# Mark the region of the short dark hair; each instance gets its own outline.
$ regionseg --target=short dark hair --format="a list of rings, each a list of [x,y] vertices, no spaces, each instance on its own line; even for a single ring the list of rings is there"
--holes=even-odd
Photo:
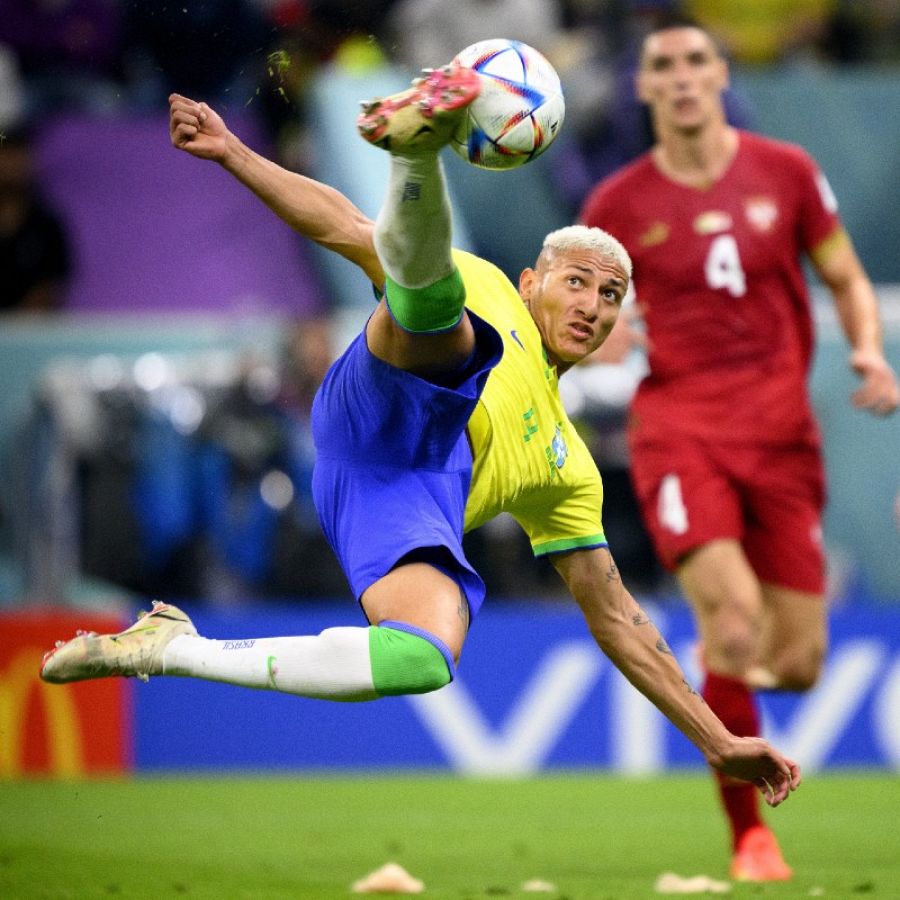
[[[706,32],[708,31],[701,23],[694,18],[677,10],[673,9],[660,12],[654,19],[652,25],[646,32],[647,36],[662,31],[679,28],[694,28]]]
[[[646,44],[648,38],[658,33],[674,29],[690,28],[698,30],[708,36],[717,53],[724,58],[728,55],[722,42],[716,34],[693,17],[676,10],[667,10],[660,13],[655,19],[644,35],[642,44]]]

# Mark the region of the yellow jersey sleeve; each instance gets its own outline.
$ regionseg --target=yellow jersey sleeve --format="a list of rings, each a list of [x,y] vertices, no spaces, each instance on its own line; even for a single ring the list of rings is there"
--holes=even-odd
[[[466,510],[466,530],[472,530],[502,512],[509,512],[527,532],[535,555],[606,545],[601,516],[603,493],[601,477],[590,453],[566,415],[559,393],[556,369],[548,363],[537,328],[514,286],[498,268],[475,256],[455,250],[454,258],[466,286],[466,307],[493,326],[503,339],[503,356],[490,375],[481,398],[469,422],[468,431],[473,454],[472,480]]]

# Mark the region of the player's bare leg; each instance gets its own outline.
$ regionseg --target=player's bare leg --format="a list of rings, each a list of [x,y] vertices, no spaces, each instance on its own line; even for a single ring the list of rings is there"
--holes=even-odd
[[[364,592],[361,602],[369,621],[376,625],[386,621],[400,621],[424,630],[439,637],[458,661],[469,625],[469,613],[467,601],[457,582],[432,566],[424,563],[410,563],[397,567]]]
[[[677,572],[679,583],[695,612],[703,648],[703,663],[706,673],[702,693],[710,707],[733,733],[742,736],[759,736],[760,726],[757,704],[746,678],[759,657],[764,605],[762,589],[738,542],[722,538],[700,547],[686,558]],[[793,872],[785,863],[774,835],[766,826],[761,816],[757,793],[747,785],[716,773],[720,798],[731,828],[732,844],[731,876],[737,880],[760,882],[788,880]]]
[[[747,681],[753,688],[794,691],[807,691],[818,681],[827,648],[826,602],[821,595],[798,591],[776,585],[762,584],[763,615],[758,657],[747,673]]]
[[[679,584],[695,613],[703,647],[703,662],[706,669],[741,680],[757,658],[763,607],[762,589],[738,542],[727,538],[710,542],[691,553],[682,563],[677,572]]]

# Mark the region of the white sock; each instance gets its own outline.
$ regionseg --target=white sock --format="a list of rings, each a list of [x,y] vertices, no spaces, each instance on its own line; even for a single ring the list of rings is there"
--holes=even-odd
[[[386,197],[377,217],[374,230],[375,247],[386,273],[398,284],[410,288],[426,287],[449,275],[453,269],[451,253],[451,212],[439,156],[433,153],[424,153],[413,156],[390,156],[390,173]]]
[[[336,627],[325,630],[318,635],[235,640],[212,640],[192,635],[180,635],[172,640],[163,652],[163,671],[165,675],[187,676],[248,687],[273,690],[309,697],[337,700],[371,700],[377,697],[373,684],[369,647],[369,628]]]

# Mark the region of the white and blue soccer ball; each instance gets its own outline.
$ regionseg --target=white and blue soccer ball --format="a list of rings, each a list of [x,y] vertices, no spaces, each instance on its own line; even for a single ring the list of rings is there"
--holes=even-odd
[[[491,39],[472,44],[456,55],[455,61],[475,71],[481,77],[480,95],[466,108],[466,113],[450,143],[451,148],[466,161],[481,168],[496,170],[515,168],[537,157],[550,146],[564,122],[565,104],[559,77],[551,63],[539,52],[525,43],[506,39]]]

